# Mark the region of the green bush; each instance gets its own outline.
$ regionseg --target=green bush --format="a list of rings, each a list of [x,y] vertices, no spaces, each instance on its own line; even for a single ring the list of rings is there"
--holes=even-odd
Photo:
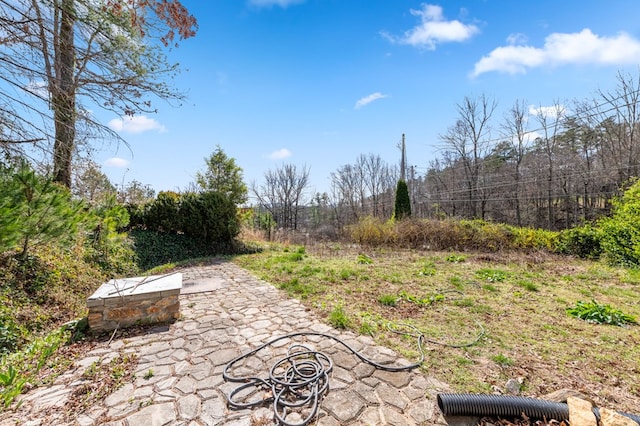
[[[92,210],[93,218],[96,224],[88,236],[85,257],[86,261],[97,265],[109,276],[131,275],[138,272],[135,255],[131,241],[126,233],[120,231],[129,225],[129,214],[127,208],[117,203],[115,197],[109,196],[104,199],[101,204]]]
[[[488,251],[497,251],[504,248],[508,248],[511,246],[512,236],[510,228],[505,225],[492,223],[477,219],[475,220],[461,220],[457,223],[460,229],[460,240],[456,243],[461,248],[466,249]]]
[[[612,216],[601,219],[598,223],[601,233],[601,238],[600,242],[603,252],[610,263],[619,265],[635,267],[640,266],[640,181],[636,181],[623,195],[621,198],[613,200]]]
[[[559,236],[558,232],[541,229],[510,227],[512,235],[511,247],[516,249],[531,250],[544,250],[553,251],[556,246],[557,248],[557,241]]]
[[[566,230],[560,232],[555,249],[558,253],[572,255],[587,259],[598,259],[602,253],[601,240],[601,231],[597,228],[590,224],[586,224],[581,226],[576,227]]]
[[[142,270],[145,271],[157,266],[171,263],[184,261],[190,259],[211,256],[215,254],[222,254],[226,253],[224,248],[217,247],[206,243],[201,239],[183,234],[166,233],[155,231],[139,229],[130,230],[129,236],[133,242],[133,248],[138,267]]]
[[[551,250],[557,246],[558,233],[539,229],[521,228],[479,220],[429,219],[416,219],[410,218],[399,221],[391,221],[385,222],[369,216],[361,220],[350,228],[351,237],[355,242],[366,245],[377,246],[387,245],[424,250],[465,250],[498,251],[503,249],[536,250]]]
[[[147,229],[165,232],[178,232],[181,228],[181,222],[180,210],[181,198],[180,194],[170,191],[165,191],[159,193],[154,201],[147,205],[144,212],[144,223]]]
[[[391,222],[384,222],[380,219],[372,216],[367,216],[367,217],[360,219],[357,224],[353,225],[349,228],[351,238],[360,244],[371,246],[379,246],[387,244],[392,244],[396,236],[393,223]]]
[[[239,233],[240,229],[235,205],[228,197],[216,192],[203,192],[198,194],[191,193],[183,195],[180,211],[180,215],[182,219],[182,229],[186,235],[201,239],[208,243],[224,244],[226,243],[230,244]]]

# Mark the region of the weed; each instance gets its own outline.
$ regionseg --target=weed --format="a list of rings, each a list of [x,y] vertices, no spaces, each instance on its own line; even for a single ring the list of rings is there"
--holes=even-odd
[[[9,365],[7,370],[6,373],[4,373],[0,372],[0,383],[3,387],[7,387],[11,385],[15,382],[17,375],[17,370],[12,366],[14,365]]]
[[[289,294],[293,296],[298,296],[302,298],[306,298],[307,297],[315,292],[314,288],[310,285],[301,283],[299,278],[295,277],[288,281],[281,283],[279,287],[284,290]]]
[[[386,306],[395,307],[397,304],[397,297],[394,295],[386,294],[379,296],[378,301],[379,303]]]
[[[360,264],[372,264],[373,262],[372,258],[368,256],[365,254],[359,254],[358,256],[357,263]]]
[[[465,357],[460,357],[460,356],[455,358],[455,361],[458,366],[462,366],[462,367],[471,365],[472,363],[473,365],[473,361]]]
[[[455,254],[450,254],[444,259],[448,262],[453,263],[461,263],[465,261],[467,256]]]
[[[443,294],[436,294],[422,298],[417,296],[411,295],[404,291],[401,291],[399,295],[403,299],[421,306],[425,306],[430,305],[435,302],[444,301],[445,298]]]
[[[482,285],[482,289],[483,289],[490,292],[496,292],[498,291],[497,287],[492,284],[484,284]]]
[[[455,306],[462,307],[471,307],[475,305],[475,300],[472,298],[468,297],[456,300],[453,302]]]
[[[478,278],[490,282],[501,282],[505,280],[508,274],[504,271],[496,269],[490,269],[486,268],[482,269],[476,271],[475,274]]]
[[[432,276],[436,274],[436,270],[435,263],[433,262],[426,262],[418,273],[418,275],[427,276]]]
[[[154,371],[151,369],[149,369],[145,374],[143,377],[146,381],[147,380],[151,379],[154,375]]]
[[[99,365],[97,361],[91,364],[84,372],[82,376],[85,379],[91,380],[91,379],[95,378],[98,372],[98,369]]]
[[[347,268],[343,268],[345,269],[341,269],[339,273],[339,277],[343,280],[347,280],[356,275],[355,271],[352,271],[354,270]]]
[[[292,252],[294,253],[290,253],[284,258],[289,261],[298,262],[303,260],[305,256],[304,253],[296,252]]]
[[[621,311],[608,305],[604,305],[600,304],[594,300],[587,302],[578,301],[575,307],[567,308],[567,313],[571,316],[579,318],[591,323],[616,325],[617,326],[623,326],[627,324],[636,324],[637,322],[634,316],[625,314]]]
[[[520,280],[516,281],[516,284],[528,291],[534,292],[538,292],[539,290],[538,286],[533,282],[529,280]]]
[[[502,367],[506,367],[511,366],[514,364],[513,360],[503,354],[497,354],[499,355],[492,356],[491,359]]]
[[[348,317],[342,305],[336,305],[330,313],[329,316],[329,320],[330,324],[339,329],[346,329],[350,322]]]
[[[457,276],[453,276],[449,278],[449,281],[452,286],[457,289],[460,290],[464,287],[464,283],[461,277]]]

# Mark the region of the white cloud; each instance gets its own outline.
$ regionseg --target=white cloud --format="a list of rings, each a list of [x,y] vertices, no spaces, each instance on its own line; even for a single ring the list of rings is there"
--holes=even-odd
[[[525,45],[528,40],[528,39],[525,34],[519,33],[513,33],[508,36],[506,40],[509,45]]]
[[[534,105],[530,105],[528,111],[531,116],[546,118],[553,120],[566,116],[567,112],[566,107],[563,105],[541,106],[537,107]]]
[[[271,159],[282,159],[287,158],[292,156],[292,152],[285,148],[283,148],[278,150],[271,153],[268,157]]]
[[[286,8],[292,5],[303,3],[306,0],[249,0],[249,5],[256,7],[267,7],[278,6],[282,8]]]
[[[127,116],[115,119],[108,122],[108,127],[117,132],[120,132],[136,134],[148,131],[157,131],[161,133],[166,131],[165,126],[161,124],[154,119],[141,115],[134,116]]]
[[[486,56],[482,57],[475,65],[472,73],[474,77],[486,72],[494,71],[512,74],[524,73],[530,68],[545,66],[555,66],[569,64],[587,64],[614,65],[635,64],[640,62],[640,41],[623,32],[613,37],[599,36],[588,29],[583,29],[580,33],[554,33],[546,37],[544,46],[540,48],[523,45],[514,45],[512,36],[508,40],[510,45],[496,48]]]
[[[375,101],[375,100],[382,99],[388,97],[388,96],[383,94],[379,92],[376,92],[369,95],[358,100],[355,104],[354,109],[359,109]]]
[[[419,17],[421,22],[413,28],[405,32],[403,36],[395,36],[384,33],[382,35],[390,41],[402,44],[407,44],[416,47],[423,47],[433,51],[437,44],[449,42],[461,42],[467,40],[477,33],[479,33],[479,28],[472,24],[464,24],[458,20],[445,20],[443,16],[443,11],[442,6],[426,4],[422,4],[422,9],[418,10],[412,9],[410,11],[412,15]]]
[[[129,165],[129,161],[128,160],[117,157],[113,157],[108,159],[107,159],[104,164],[105,166],[109,167],[124,168],[128,166]]]

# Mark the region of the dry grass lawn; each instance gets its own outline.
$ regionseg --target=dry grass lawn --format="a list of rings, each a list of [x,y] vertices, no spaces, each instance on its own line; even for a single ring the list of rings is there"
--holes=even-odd
[[[303,248],[297,246],[269,245],[260,253],[235,257],[234,261],[298,299],[336,326],[345,326],[359,333],[371,334],[378,341],[414,359],[418,356],[414,340],[389,332],[389,327],[410,324],[418,328],[428,341],[424,371],[451,386],[455,392],[502,393],[508,379],[515,379],[521,383],[521,395],[540,397],[565,387],[580,392],[600,406],[636,414],[640,405],[640,325],[619,326],[590,323],[568,315],[567,310],[581,301],[607,305],[635,318],[640,318],[640,271],[610,267],[602,263],[544,254],[502,253],[495,254],[384,250],[365,250],[337,243]]]

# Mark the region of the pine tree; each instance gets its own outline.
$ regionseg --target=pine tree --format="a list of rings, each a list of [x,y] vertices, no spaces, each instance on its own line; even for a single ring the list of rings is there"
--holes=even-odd
[[[236,206],[246,202],[248,190],[243,180],[242,168],[237,165],[234,159],[227,156],[219,145],[209,158],[205,159],[207,168],[205,172],[196,174],[196,179],[197,183],[203,190],[208,191],[218,192],[229,198]]]
[[[70,191],[48,179],[38,176],[27,164],[24,163],[15,169],[3,170],[2,177],[3,184],[0,190],[0,208],[3,214],[3,218],[0,222],[0,251],[20,249],[19,257],[26,257],[31,246],[52,241],[63,242],[68,238],[73,237],[86,217],[82,207],[82,203],[72,200]]]
[[[407,218],[411,216],[411,207],[407,183],[403,180],[399,180],[397,186],[395,202],[395,206],[394,215],[395,219],[400,220]]]

